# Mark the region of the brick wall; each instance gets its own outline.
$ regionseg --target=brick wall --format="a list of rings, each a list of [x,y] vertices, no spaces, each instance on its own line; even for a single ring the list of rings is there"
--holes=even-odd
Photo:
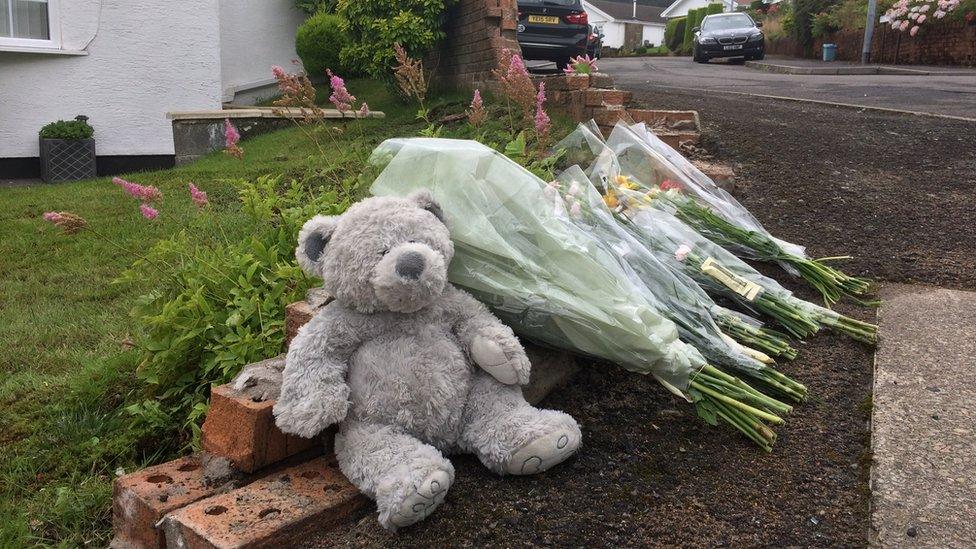
[[[891,30],[888,25],[879,25],[874,34],[871,57],[872,62],[891,64],[916,64],[976,66],[976,26],[967,25],[962,22],[942,22],[930,26],[926,25],[923,31],[914,37],[905,32]],[[846,61],[859,61],[864,31],[841,31],[832,35],[825,40],[816,39],[812,57],[820,58],[822,42],[834,43],[838,45],[838,59]],[[769,41],[767,48],[768,54],[803,55],[792,39]]]
[[[457,4],[448,10],[445,28],[447,36],[441,48],[431,56],[427,62],[434,70],[435,80],[440,84],[469,88],[481,86],[491,79],[491,71],[498,66],[501,53],[506,49],[516,52],[520,51],[516,36],[517,18],[517,0],[460,0]]]

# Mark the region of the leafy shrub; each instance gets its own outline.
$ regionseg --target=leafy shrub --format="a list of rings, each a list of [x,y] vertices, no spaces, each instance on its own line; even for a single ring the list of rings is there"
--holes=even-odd
[[[346,67],[360,67],[370,76],[387,78],[394,63],[394,44],[399,43],[411,57],[421,58],[432,49],[445,35],[442,26],[445,9],[458,0],[339,0],[337,12],[344,20],[344,28],[348,33],[351,41],[339,54]]]
[[[298,27],[296,35],[296,51],[309,75],[324,75],[327,68],[351,76],[347,70],[340,64],[340,50],[350,43],[348,36],[343,29],[344,23],[340,17],[325,11],[321,11],[310,17]]]
[[[813,16],[811,20],[811,36],[818,38],[823,38],[840,29],[832,12],[822,12]]]
[[[812,55],[813,36],[813,22],[815,15],[828,10],[835,2],[832,0],[795,0],[794,5],[792,26],[794,38],[797,44],[803,51],[805,55]]]
[[[337,214],[346,209],[351,198],[341,198],[335,190],[315,195],[294,181],[282,191],[279,178],[263,177],[252,183],[242,181],[239,194],[246,221],[238,227],[215,226],[214,217],[205,213],[194,219],[187,229],[159,243],[122,275],[121,281],[153,280],[156,289],[139,299],[132,313],[141,329],[136,341],[143,354],[136,376],[148,385],[148,398],[126,408],[140,427],[166,428],[180,422],[198,438],[199,424],[206,412],[210,385],[228,382],[245,364],[277,355],[283,350],[285,305],[301,299],[312,283],[301,271],[293,255],[299,227],[315,214]]]
[[[296,7],[306,13],[310,15],[324,11],[331,12],[335,10],[337,2],[336,0],[296,0]]]
[[[688,11],[687,22],[685,28],[684,38],[682,48],[685,53],[691,52],[693,48],[694,28],[699,27],[706,14],[708,7],[703,7]]]
[[[684,35],[687,18],[685,17],[670,19],[666,24],[664,41],[669,50],[673,52],[679,52],[681,48],[684,39]]]
[[[41,138],[50,139],[87,139],[92,137],[94,130],[87,122],[87,117],[79,116],[74,120],[67,121],[61,120],[47,124],[40,130],[39,134]]]
[[[710,15],[723,13],[724,9],[723,4],[719,3],[708,4],[705,8],[705,15]]]

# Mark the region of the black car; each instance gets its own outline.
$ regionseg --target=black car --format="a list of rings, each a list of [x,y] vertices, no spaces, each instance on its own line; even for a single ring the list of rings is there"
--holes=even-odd
[[[693,28],[694,36],[693,57],[695,62],[704,63],[713,58],[743,57],[747,59],[763,59],[765,54],[765,47],[764,36],[760,29],[761,23],[754,22],[752,18],[743,13],[712,14],[705,17],[700,27]]]
[[[564,69],[573,57],[585,55],[587,51],[590,29],[587,15],[582,6],[581,0],[518,0],[518,39],[524,59],[554,61],[560,69]]]

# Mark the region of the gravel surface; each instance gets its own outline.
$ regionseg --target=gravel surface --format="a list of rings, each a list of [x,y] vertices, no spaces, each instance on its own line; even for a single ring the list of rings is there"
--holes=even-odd
[[[789,417],[772,454],[765,454],[729,428],[711,428],[696,418],[692,407],[667,393],[654,381],[605,364],[589,363],[570,385],[542,404],[574,414],[584,430],[584,447],[577,457],[539,477],[495,477],[470,456],[454,457],[458,477],[444,505],[429,520],[393,536],[380,529],[372,514],[341,530],[310,541],[308,546],[519,546],[523,545],[664,546],[864,546],[868,530],[869,415],[873,351],[842,336],[824,333],[801,345],[800,357],[781,369],[808,386],[812,397]],[[919,282],[975,289],[976,154],[973,124],[749,98],[666,92],[646,93],[634,88],[642,102],[660,109],[699,109],[706,130],[705,149],[718,160],[737,163],[738,198],[776,235],[807,245],[814,256],[850,253],[857,257],[843,264],[845,270],[885,281]],[[840,304],[841,312],[872,321],[875,311]],[[791,283],[801,296],[813,300],[813,293]],[[774,269],[763,269],[781,281],[786,278]]]

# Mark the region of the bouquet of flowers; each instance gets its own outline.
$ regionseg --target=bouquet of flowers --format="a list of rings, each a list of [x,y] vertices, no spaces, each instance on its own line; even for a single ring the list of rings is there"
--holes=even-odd
[[[619,261],[639,279],[637,287],[649,294],[648,300],[658,304],[658,310],[676,325],[680,338],[696,347],[713,364],[735,369],[762,382],[765,386],[786,397],[799,401],[805,397],[806,388],[769,367],[774,361],[766,354],[739,344],[721,331],[713,317],[713,311],[718,307],[699,285],[681,270],[663,263],[631,234],[619,224],[599,193],[577,165],[562,172],[557,181],[549,183],[549,195],[559,194],[571,220],[579,227],[611,247]]]
[[[809,259],[802,247],[775,238],[737,201],[680,154],[652,133],[642,124],[630,126],[618,122],[607,140],[607,145],[616,154],[622,174],[627,175],[643,191],[676,189],[681,192],[662,195],[655,207],[664,208],[711,240],[744,257],[779,263],[791,274],[797,274],[821,293],[828,306],[839,300],[843,295],[860,296],[870,291],[870,283],[864,279],[853,277],[825,264],[825,260],[842,258]]]
[[[577,225],[572,219],[573,209],[549,185],[501,154],[474,141],[435,139],[398,139],[386,141],[375,150],[372,161],[383,168],[370,190],[377,195],[404,195],[424,186],[434,194],[448,218],[456,253],[449,272],[451,282],[475,295],[524,337],[615,362],[632,371],[654,375],[666,388],[694,402],[701,417],[715,425],[720,419],[734,426],[768,451],[776,436],[767,424],[782,424],[779,414],[792,410],[790,406],[760,392],[740,379],[707,363],[697,349],[679,339],[679,329],[663,314],[662,305],[607,242]],[[784,379],[769,377],[796,392],[801,390]],[[755,369],[763,370],[762,364],[747,362]]]

